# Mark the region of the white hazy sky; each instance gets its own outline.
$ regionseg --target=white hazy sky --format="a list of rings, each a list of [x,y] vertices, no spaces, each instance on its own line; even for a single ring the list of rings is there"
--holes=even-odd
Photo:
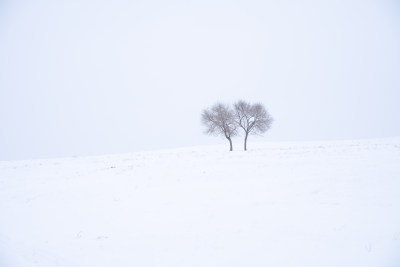
[[[319,140],[387,137],[400,135],[400,4],[393,0],[327,1],[229,1],[217,0],[187,1],[77,1],[25,0],[4,1],[0,2],[0,160],[103,154],[218,143],[228,143],[223,139],[205,136],[200,122],[200,111],[218,101],[231,103],[241,98],[253,102],[263,102],[275,120],[272,128],[262,140]],[[233,148],[242,149],[242,139],[236,139]]]

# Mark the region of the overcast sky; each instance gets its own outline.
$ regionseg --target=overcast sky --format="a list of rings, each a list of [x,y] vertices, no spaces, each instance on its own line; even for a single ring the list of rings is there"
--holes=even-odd
[[[222,138],[205,136],[200,121],[201,110],[219,101],[231,103],[239,99],[264,103],[275,120],[270,131],[257,140],[273,141],[330,140],[400,136],[400,4],[393,0],[327,1],[269,1],[261,0],[223,1],[219,0],[185,1],[62,1],[40,0],[34,1],[2,0],[0,4],[0,160],[26,159],[104,154],[211,144],[228,142]],[[241,149],[242,139],[234,139],[234,148]]]

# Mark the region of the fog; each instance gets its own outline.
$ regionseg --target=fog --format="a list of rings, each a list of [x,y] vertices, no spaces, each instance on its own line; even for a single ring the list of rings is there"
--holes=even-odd
[[[400,5],[394,1],[220,1],[56,1],[45,0],[41,1],[0,1],[0,160],[62,157],[106,154],[212,144],[228,142],[222,138],[205,136],[200,121],[201,111],[218,101],[232,103],[240,99],[263,103],[275,120],[270,131],[262,137],[249,137],[248,149],[253,141],[294,141],[380,138],[400,135]],[[242,139],[234,139],[234,149],[241,149]]]

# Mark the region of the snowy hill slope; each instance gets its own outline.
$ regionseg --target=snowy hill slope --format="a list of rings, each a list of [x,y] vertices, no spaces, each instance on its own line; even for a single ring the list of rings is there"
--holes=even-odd
[[[43,266],[142,266],[228,267],[261,266],[333,266],[374,266],[379,267],[400,265],[400,137],[389,139],[337,142],[250,144],[250,151],[227,151],[227,146],[201,147],[107,156],[7,162],[0,162],[0,266],[18,267]]]

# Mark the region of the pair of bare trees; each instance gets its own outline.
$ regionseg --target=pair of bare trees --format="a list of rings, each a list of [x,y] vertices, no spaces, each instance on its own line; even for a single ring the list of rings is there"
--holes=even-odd
[[[247,140],[249,135],[260,134],[264,133],[270,129],[273,119],[263,105],[259,103],[251,104],[242,100],[240,100],[231,107],[229,105],[218,103],[209,108],[204,110],[201,116],[202,122],[206,129],[205,133],[212,135],[222,135],[230,142],[230,151],[233,151],[232,138],[233,137],[239,134],[240,127],[244,133],[244,150],[247,150]]]

